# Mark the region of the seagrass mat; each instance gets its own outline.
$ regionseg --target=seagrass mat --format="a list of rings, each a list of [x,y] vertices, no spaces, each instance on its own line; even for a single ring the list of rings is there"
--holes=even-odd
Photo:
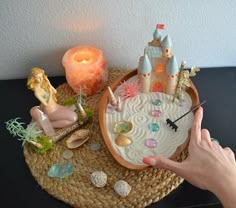
[[[115,208],[128,207],[132,207],[139,208],[144,207],[158,201],[167,195],[173,190],[177,188],[184,180],[173,173],[169,171],[152,168],[140,171],[129,170],[120,165],[113,159],[104,142],[99,128],[98,113],[98,103],[103,92],[88,97],[87,103],[94,111],[94,120],[85,127],[91,130],[91,137],[87,143],[77,149],[73,150],[74,156],[68,160],[64,159],[62,154],[66,149],[65,138],[54,145],[54,149],[43,155],[34,154],[29,146],[25,145],[24,150],[25,159],[33,176],[43,189],[56,198],[65,202],[73,207],[106,208],[117,207]],[[58,163],[72,162],[74,165],[74,173],[66,178],[62,179],[48,177],[47,173],[52,164]],[[98,170],[102,170],[107,174],[108,178],[107,185],[102,188],[97,188],[90,183],[90,174]],[[122,179],[126,181],[131,185],[132,189],[129,195],[125,198],[121,198],[113,189],[115,182]],[[59,86],[57,89],[58,102],[61,103],[66,99],[75,94],[66,83]],[[109,72],[109,81],[108,85],[127,72],[127,71],[119,69],[111,69]],[[91,143],[99,143],[102,147],[96,151],[90,149]],[[187,153],[184,150],[178,159],[180,161],[186,158]]]

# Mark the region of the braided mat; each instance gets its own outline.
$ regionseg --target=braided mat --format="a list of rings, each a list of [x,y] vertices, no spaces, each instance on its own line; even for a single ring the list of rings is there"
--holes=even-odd
[[[101,92],[87,98],[87,104],[94,109],[94,118],[92,123],[89,123],[85,128],[91,129],[91,137],[87,143],[77,149],[72,150],[74,154],[72,158],[67,160],[63,158],[63,153],[66,149],[65,138],[55,144],[54,149],[42,155],[35,154],[26,144],[24,150],[25,159],[33,176],[43,189],[56,198],[65,202],[73,207],[78,207],[82,208],[86,207],[90,208],[107,207],[107,208],[114,207],[118,208],[125,207],[132,207],[139,208],[144,207],[158,201],[167,195],[182,183],[183,179],[177,176],[173,173],[169,171],[152,168],[140,171],[128,170],[116,162],[106,147],[99,128],[98,113],[98,105],[102,92]],[[48,177],[47,172],[52,165],[59,162],[61,163],[72,162],[75,166],[73,174],[66,178],[62,179]],[[98,170],[102,170],[107,174],[108,178],[107,185],[102,188],[97,188],[90,183],[90,174]],[[126,181],[131,185],[132,189],[129,195],[125,198],[121,198],[113,189],[115,182],[122,179]],[[59,103],[73,95],[71,88],[66,83],[61,85],[57,89],[58,99]],[[109,72],[109,81],[108,85],[128,71],[117,69],[111,69]],[[101,148],[95,152],[89,148],[91,143],[97,143],[101,144]],[[186,158],[187,153],[184,150],[178,159],[180,161]]]

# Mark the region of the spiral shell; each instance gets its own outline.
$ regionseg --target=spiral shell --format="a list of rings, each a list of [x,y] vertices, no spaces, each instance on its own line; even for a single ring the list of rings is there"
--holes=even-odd
[[[106,185],[107,181],[107,177],[106,173],[105,173],[102,171],[97,171],[93,172],[90,176],[91,182],[92,182],[94,186],[99,187],[104,187]]]
[[[73,149],[78,147],[85,143],[89,138],[90,130],[86,129],[80,129],[76,131],[66,140],[66,144],[69,149]]]
[[[120,180],[116,182],[114,186],[114,188],[115,192],[121,196],[122,197],[124,197],[128,196],[131,190],[131,186],[125,181],[124,180]]]

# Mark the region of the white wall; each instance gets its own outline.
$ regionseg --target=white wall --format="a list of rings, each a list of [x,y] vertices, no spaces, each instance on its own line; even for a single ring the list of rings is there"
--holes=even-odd
[[[0,79],[6,79],[28,77],[29,69],[35,66],[43,68],[49,76],[58,75],[65,75],[61,62],[62,57],[66,50],[77,45],[92,45],[103,50],[108,62],[109,67],[133,68],[137,66],[138,58],[142,55],[144,47],[152,38],[152,34],[155,28],[156,23],[163,23],[167,26],[163,34],[170,34],[174,45],[173,49],[178,60],[185,59],[189,66],[195,65],[200,67],[217,66],[236,66],[236,0],[230,0],[111,0],[1,0],[0,7],[0,44],[1,48],[0,57]]]

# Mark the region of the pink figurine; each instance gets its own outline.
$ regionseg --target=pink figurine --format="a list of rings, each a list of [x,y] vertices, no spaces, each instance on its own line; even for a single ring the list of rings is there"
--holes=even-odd
[[[52,128],[62,128],[67,127],[73,125],[77,121],[78,117],[76,113],[70,109],[57,103],[56,94],[57,92],[55,88],[53,87],[42,69],[36,67],[31,70],[31,73],[28,78],[27,85],[29,89],[33,90],[36,97],[42,104],[39,106],[32,107],[30,111],[33,121],[37,121],[38,125],[44,130],[47,135],[51,135],[53,131]],[[51,129],[50,125],[51,123]]]

